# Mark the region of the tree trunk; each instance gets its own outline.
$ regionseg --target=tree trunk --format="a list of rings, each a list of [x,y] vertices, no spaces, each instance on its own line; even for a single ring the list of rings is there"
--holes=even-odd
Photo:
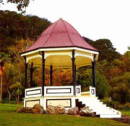
[[[11,100],[11,94],[9,90],[7,90],[8,94],[9,104]]]
[[[17,102],[19,105],[20,96],[19,94],[17,98]]]
[[[0,77],[0,102],[2,102],[2,74]]]

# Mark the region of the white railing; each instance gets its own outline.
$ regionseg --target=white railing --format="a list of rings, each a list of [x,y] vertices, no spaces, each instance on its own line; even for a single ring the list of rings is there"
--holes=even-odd
[[[90,95],[95,96],[96,96],[96,88],[91,86],[89,87]]]
[[[25,98],[34,97],[42,96],[42,87],[36,87],[34,88],[29,88],[25,89]]]
[[[76,88],[76,96],[80,96],[81,94],[81,85],[77,85]]]
[[[45,86],[44,89],[44,96],[73,96],[74,95],[74,87],[72,86]],[[43,95],[42,91],[42,87],[38,87],[34,88],[31,88],[25,89],[25,98],[34,97],[43,96],[42,93]],[[76,89],[76,96],[82,95],[81,94],[81,87],[82,86],[78,85],[75,87]]]
[[[45,86],[44,89],[44,96],[72,96],[73,94],[73,86]]]

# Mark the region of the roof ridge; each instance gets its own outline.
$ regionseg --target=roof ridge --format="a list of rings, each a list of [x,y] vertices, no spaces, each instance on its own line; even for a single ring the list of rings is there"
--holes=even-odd
[[[44,43],[43,46],[45,45],[51,36],[53,32],[53,30],[56,26],[58,22],[58,20],[56,23],[52,23],[55,24],[52,29],[50,34],[47,35],[49,35],[47,39]]]
[[[60,20],[62,20],[64,25],[67,32],[68,37],[70,40],[72,44],[73,46],[74,44],[70,36],[66,26],[65,23],[66,22],[62,19]]]

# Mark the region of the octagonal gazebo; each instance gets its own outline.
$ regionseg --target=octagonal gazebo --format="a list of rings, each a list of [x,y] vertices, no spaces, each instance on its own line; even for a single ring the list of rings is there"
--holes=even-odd
[[[96,61],[98,58],[98,51],[84,40],[76,30],[68,23],[62,19],[60,19],[54,23],[45,30],[34,44],[30,47],[24,52],[22,54],[25,60],[25,86],[28,88],[25,91],[24,106],[27,107],[33,107],[33,105],[38,103],[39,104],[44,107],[45,110],[48,105],[51,105],[56,106],[60,105],[64,106],[66,109],[70,108],[75,107],[77,106],[77,102],[78,100],[84,102],[84,100],[88,97],[92,96],[96,97],[95,84],[96,86],[95,75],[95,69]],[[67,86],[46,86],[45,83],[45,69],[49,66],[50,68],[50,85],[53,85],[53,68],[58,67],[71,67],[72,69],[72,80],[71,85]],[[81,85],[76,83],[76,69],[83,66],[88,66],[86,65],[91,65],[92,67],[92,86],[90,87],[90,91],[86,92],[81,92]],[[36,63],[40,63],[42,70],[42,79],[41,77],[42,82],[42,86],[40,87],[33,87],[29,88],[31,84],[32,80],[32,73],[30,76],[30,83],[27,82],[28,78],[27,77],[28,64],[29,64],[33,67]],[[89,104],[85,102],[85,104],[92,105],[90,104]]]
[[[62,19],[60,19],[54,23],[48,28],[44,31],[35,43],[24,52],[22,54],[25,60],[25,85],[27,88],[25,91],[25,95],[24,106],[31,107],[36,103],[40,103],[45,108],[49,105],[60,105],[60,103],[65,106],[63,107],[74,107],[76,106],[75,101],[76,96],[80,94],[81,94],[81,89],[80,84],[76,84],[76,68],[92,64],[93,86],[94,88],[96,84],[95,79],[95,67],[96,61],[98,58],[98,52],[95,48],[88,44],[72,26],[68,23]],[[50,81],[51,85],[53,81],[52,74],[53,69],[51,68],[60,67],[71,67],[72,69],[72,85],[68,86],[49,86],[45,86],[45,70],[46,66],[50,66]],[[27,82],[28,78],[27,79],[27,74],[28,64],[32,64],[33,63],[32,67],[34,65],[37,63],[41,64],[42,72],[42,87],[28,88],[31,84],[32,80],[33,77],[31,75],[30,82],[30,83]],[[40,97],[44,98],[43,99],[42,101]]]

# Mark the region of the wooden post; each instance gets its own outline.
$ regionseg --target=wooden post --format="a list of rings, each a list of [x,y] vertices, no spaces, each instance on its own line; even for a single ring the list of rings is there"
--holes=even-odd
[[[50,69],[50,85],[53,85],[53,66],[51,64]]]
[[[32,87],[33,85],[33,63],[31,63],[30,70],[30,85],[28,86]]]
[[[77,84],[76,79],[77,79],[76,76],[77,76],[76,73],[76,63],[75,66],[75,84]]]
[[[24,57],[25,63],[25,80],[24,87],[27,88],[28,88],[28,80],[27,76],[28,70],[27,72],[28,66],[28,62],[27,64],[26,56]]]
[[[75,96],[76,94],[76,70],[75,67],[76,69],[75,64],[75,50],[72,50],[72,81],[74,93]]]
[[[43,95],[44,97],[44,92],[45,80],[45,52],[42,51],[41,53],[42,55],[42,89]]]
[[[94,60],[92,62],[92,82],[94,87],[96,87],[96,55],[94,55]]]

